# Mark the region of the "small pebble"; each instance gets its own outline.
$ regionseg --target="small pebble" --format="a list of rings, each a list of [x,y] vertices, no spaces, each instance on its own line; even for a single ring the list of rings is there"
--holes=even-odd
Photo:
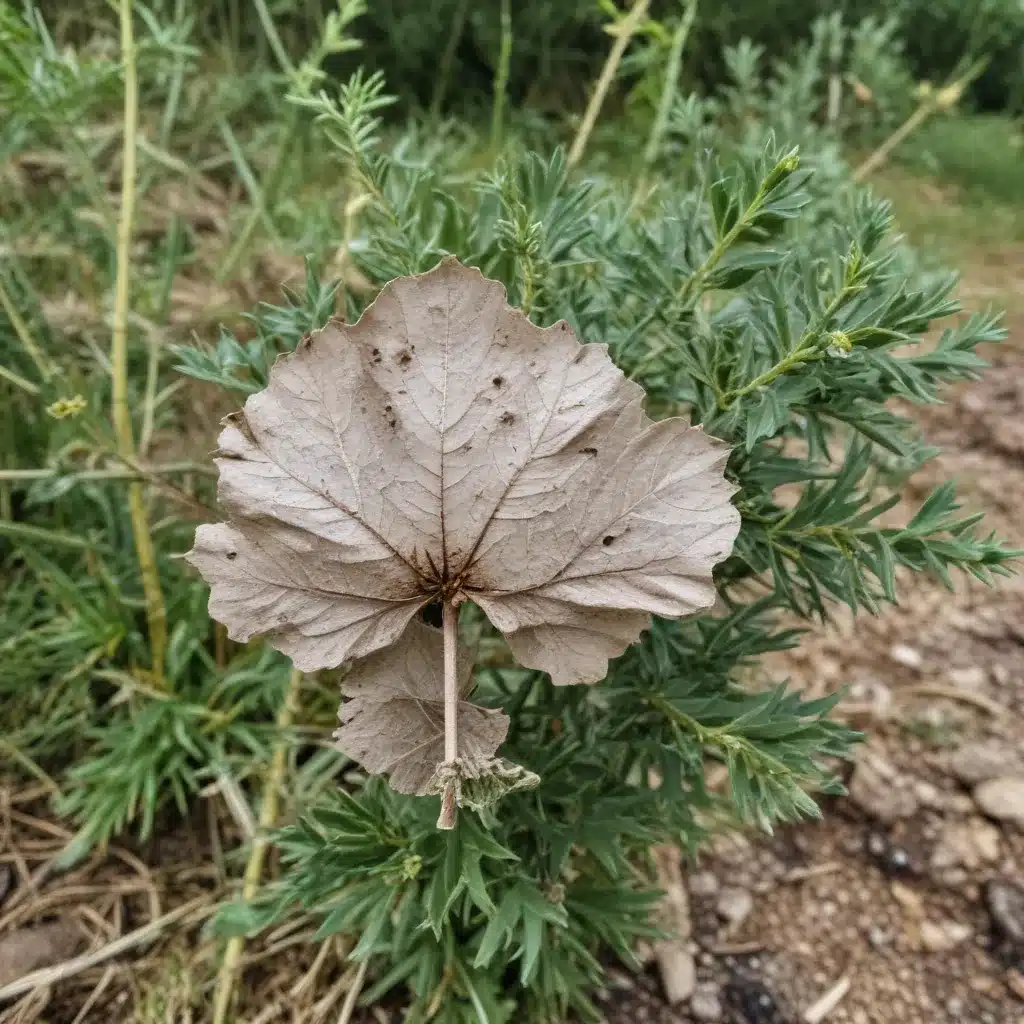
[[[998,820],[1024,826],[1024,776],[1006,776],[985,781],[976,787],[973,794],[976,803],[985,814]]]
[[[753,899],[749,891],[735,886],[722,889],[716,904],[716,910],[720,917],[734,928],[739,927],[753,910]]]
[[[880,758],[873,757],[869,760],[863,759],[858,761],[848,787],[850,799],[869,816],[885,824],[890,824],[913,815],[920,804],[912,788],[900,786],[890,773],[892,768]]]
[[[696,897],[710,897],[718,894],[720,886],[717,878],[711,871],[702,871],[690,875],[688,879],[689,892]]]
[[[697,987],[690,1003],[690,1012],[697,1021],[708,1022],[715,1022],[721,1020],[723,1015],[723,1009],[717,986],[710,983],[703,983]]]
[[[1024,888],[1010,881],[1003,879],[991,879],[986,888],[986,902],[995,927],[1000,937],[1019,947],[1022,956],[1024,956]]]
[[[966,744],[958,749],[949,759],[949,770],[959,781],[968,786],[972,786],[1006,774],[1008,768],[1012,769],[1019,761],[1019,757],[1004,745],[994,742],[976,742]]]
[[[902,644],[896,644],[890,650],[890,656],[892,660],[905,667],[916,670],[923,666],[923,658],[920,652],[915,648]]]
[[[954,669],[949,672],[949,678],[952,684],[958,688],[967,691],[978,691],[984,686],[987,680],[987,674],[984,669],[978,666]]]
[[[968,939],[972,933],[971,927],[957,922],[949,921],[938,922],[924,921],[920,927],[921,944],[926,951],[932,953],[946,952],[953,949]]]

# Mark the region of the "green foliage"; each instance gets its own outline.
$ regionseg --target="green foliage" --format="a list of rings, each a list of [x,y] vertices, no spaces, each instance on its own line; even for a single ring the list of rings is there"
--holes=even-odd
[[[976,115],[935,118],[925,125],[909,146],[903,161],[942,180],[957,184],[977,198],[1012,204],[1019,203],[1021,194],[1020,164],[1024,150],[1024,133],[1019,124],[1005,117]]]

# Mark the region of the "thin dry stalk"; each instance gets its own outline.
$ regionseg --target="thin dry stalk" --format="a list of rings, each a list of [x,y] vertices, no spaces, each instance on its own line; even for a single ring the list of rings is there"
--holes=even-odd
[[[34,971],[0,989],[0,1003],[13,999],[19,996],[60,982],[155,939],[171,925],[198,911],[204,916],[212,912],[213,908],[205,905],[210,903],[212,896],[205,894],[169,912],[162,917],[95,950],[70,959],[60,964]]]
[[[131,0],[120,0],[121,46],[125,80],[121,210],[118,221],[114,322],[111,347],[112,419],[119,455],[126,460],[134,459],[135,451],[128,398],[127,353],[130,286],[130,262],[136,192],[136,142],[138,122],[138,89]],[[167,617],[141,483],[134,482],[129,486],[128,503],[144,592],[154,680],[164,686],[164,662],[167,640]]]
[[[600,74],[567,158],[570,168],[578,164],[584,153],[592,131],[596,123],[608,91],[630,41],[643,22],[649,5],[649,0],[636,0],[629,13],[615,29],[615,40]]]
[[[987,64],[987,58],[976,62],[961,76],[944,87],[925,96],[916,110],[855,169],[853,176],[855,182],[862,182],[885,163],[890,153],[907,138],[935,112],[952,108],[959,99],[969,84],[981,74]]]
[[[275,826],[278,813],[280,793],[284,779],[288,740],[285,734],[291,727],[297,710],[302,674],[293,668],[285,699],[278,714],[276,725],[281,734],[275,746],[264,784],[263,799],[259,817],[260,832],[254,838],[243,878],[242,899],[250,902],[257,894],[269,842],[266,832]],[[244,948],[244,936],[235,936],[228,941],[218,973],[214,1004],[213,1024],[223,1024],[227,1018],[239,964]]]
[[[368,960],[363,960],[359,965],[356,975],[347,993],[337,1024],[349,1024],[353,1012],[364,982],[368,964]]]
[[[117,972],[117,968],[113,965],[109,965],[73,1020],[72,1024],[83,1024],[87,1020],[88,1014]]]

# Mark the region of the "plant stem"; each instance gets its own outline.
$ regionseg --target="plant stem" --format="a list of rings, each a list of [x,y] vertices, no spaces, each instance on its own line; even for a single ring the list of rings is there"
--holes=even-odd
[[[117,234],[117,262],[114,317],[111,353],[112,400],[112,418],[118,453],[124,460],[134,460],[135,451],[128,399],[127,358],[131,244],[133,229],[136,181],[136,142],[138,118],[138,89],[131,0],[120,0],[121,45],[125,79],[121,206]],[[161,588],[154,547],[147,517],[142,482],[134,482],[129,489],[129,509],[144,593],[151,654],[153,677],[162,684],[167,636],[166,609]]]
[[[160,464],[147,464],[136,469],[132,468],[91,469],[76,472],[71,470],[65,474],[60,470],[47,468],[0,470],[0,481],[30,481],[55,478],[63,476],[72,477],[77,481],[114,480],[132,480],[143,479],[153,476],[198,473],[205,475],[214,475],[216,471],[212,467],[202,463],[187,462]]]
[[[963,92],[984,70],[989,59],[983,58],[973,64],[959,77],[942,88],[926,96],[906,121],[891,133],[854,171],[853,178],[855,182],[860,183],[876,170],[884,164],[890,153],[936,111],[952,108]]]
[[[5,379],[12,384],[30,394],[34,395],[38,395],[40,390],[38,386],[0,364],[0,378]]]
[[[455,55],[463,33],[470,0],[459,0],[453,17],[445,47],[441,59],[430,108],[429,120],[435,125],[439,121],[447,91]]]
[[[269,768],[264,781],[263,798],[258,821],[259,831],[253,841],[243,878],[242,899],[248,903],[254,898],[258,889],[269,843],[267,832],[274,827],[278,814],[280,793],[284,779],[288,742],[287,732],[292,726],[298,707],[302,673],[292,669],[288,690],[277,716],[276,725],[279,735],[273,751]],[[244,946],[244,936],[235,936],[228,941],[218,974],[214,1005],[213,1024],[225,1024],[238,968]]]
[[[836,294],[819,316],[815,324],[804,333],[794,350],[773,366],[743,386],[726,392],[719,401],[719,406],[723,411],[729,407],[735,399],[749,394],[803,364],[821,359],[824,353],[821,347],[821,336],[828,328],[829,323],[850,296],[858,290],[853,286],[844,286]]]
[[[607,93],[619,65],[631,39],[643,21],[649,5],[649,0],[636,0],[629,13],[615,29],[615,41],[609,53],[598,79],[571,147],[567,160],[569,167],[575,166],[583,156],[590,135],[595,125]]]
[[[253,0],[260,21],[266,38],[272,50],[279,65],[286,75],[293,76],[296,70],[290,59],[276,30],[272,16],[264,0]]]
[[[458,702],[457,661],[458,627],[458,611],[447,599],[443,605],[442,618],[444,669],[445,764],[453,765],[458,760],[458,724],[457,720]],[[449,829],[454,827],[456,815],[456,783],[450,780],[444,788],[438,828]]]
[[[491,133],[491,148],[496,153],[500,147],[502,141],[505,101],[510,68],[510,60],[513,41],[509,0],[501,0],[501,42],[498,66],[495,73]]]
[[[642,191],[643,181],[657,157],[659,152],[677,90],[683,50],[696,16],[697,8],[697,0],[689,0],[672,40],[664,81],[655,120],[652,126],[643,157],[643,172],[637,191]]]
[[[216,272],[215,279],[221,283],[233,272],[259,221],[264,220],[273,228],[272,208],[285,173],[295,140],[301,128],[300,108],[292,107],[275,163],[259,201],[253,196],[250,212],[238,236],[221,265]]]
[[[855,182],[861,182],[886,162],[890,153],[922,124],[937,108],[933,98],[928,98],[918,106],[905,122],[892,132],[856,169],[853,176]]]
[[[0,304],[22,346],[35,364],[44,380],[48,379],[53,371],[52,365],[47,361],[40,347],[36,342],[9,294],[1,276],[0,279]],[[8,373],[3,374],[13,381],[13,377],[19,376],[12,372]]]

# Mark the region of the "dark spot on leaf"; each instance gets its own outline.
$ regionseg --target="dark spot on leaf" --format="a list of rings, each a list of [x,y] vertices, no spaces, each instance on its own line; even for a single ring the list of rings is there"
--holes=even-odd
[[[599,450],[595,447],[586,447],[580,450],[582,454],[591,455],[597,455]]]
[[[397,419],[392,417],[389,421],[389,425],[391,428],[395,428],[397,423]]]
[[[403,351],[397,355],[397,360],[400,366],[406,366],[412,361],[412,357],[409,351]]]
[[[606,547],[611,545],[615,539],[613,535],[606,535],[602,540],[602,544]]]
[[[500,418],[500,422],[505,425],[510,425],[515,422],[515,417],[513,413],[509,411],[505,411]]]
[[[234,560],[237,556],[237,551],[230,551],[226,553],[226,557],[230,560]]]
[[[567,323],[563,321],[559,324],[560,330],[564,331],[567,330]]]
[[[499,388],[503,385],[504,381],[503,377],[499,376],[495,376],[492,380],[493,387]]]
[[[420,613],[420,619],[428,625],[441,629],[442,623],[442,616],[443,606],[440,601],[432,601],[423,607]]]
[[[385,413],[390,413],[394,410],[392,410],[392,406],[390,404],[386,405],[385,405],[384,409]]]

